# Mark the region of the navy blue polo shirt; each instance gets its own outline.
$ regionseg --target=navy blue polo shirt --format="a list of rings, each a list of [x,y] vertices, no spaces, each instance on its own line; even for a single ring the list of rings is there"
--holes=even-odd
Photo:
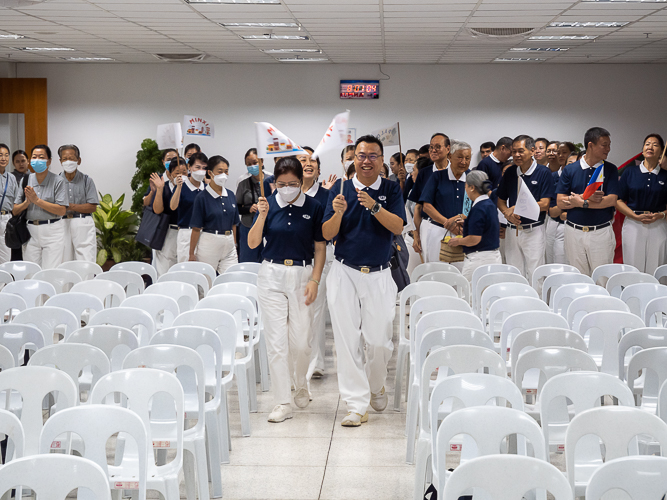
[[[166,182],[163,189],[163,212],[169,216],[169,225],[178,225],[178,215],[177,211],[171,210],[170,205],[171,198],[173,194],[171,187],[169,182]]]
[[[189,226],[195,228],[199,228],[203,230],[216,231],[223,233],[227,231],[231,231],[233,226],[239,225],[240,221],[236,198],[232,191],[223,188],[223,192],[226,196],[218,195],[209,185],[206,188],[198,193],[194,201]]]
[[[418,174],[411,192],[407,199],[416,203],[420,203],[422,192],[427,183],[431,176],[437,168],[434,164],[432,164],[419,170]]]
[[[463,203],[465,195],[465,190],[466,174],[471,171],[468,170],[457,180],[454,176],[450,166],[450,168],[433,173],[429,181],[422,192],[420,203],[430,203],[443,217],[450,218],[463,213]]]
[[[268,175],[270,176],[265,176],[263,179],[263,184],[265,195],[268,198],[272,193],[271,184],[275,184],[275,176],[273,175]]]
[[[554,185],[554,195],[551,199],[550,204],[550,208],[556,207],[557,205],[557,196],[555,193],[559,183],[560,179],[560,171],[561,173],[560,169],[559,171],[552,172],[553,181]],[[557,218],[551,217],[554,221],[559,222],[559,223],[564,222],[558,216]]]
[[[538,202],[544,198],[552,198],[555,196],[554,191],[553,176],[549,168],[534,161],[526,173],[521,176],[523,181]],[[505,200],[508,207],[512,207],[516,204],[517,196],[517,186],[520,167],[510,166],[502,177],[497,191],[497,195],[499,199]],[[528,224],[537,222],[533,220],[521,217],[521,224]],[[544,222],[546,215],[546,211],[540,211],[538,221]]]
[[[321,183],[316,182],[305,194],[313,198],[319,202],[323,209],[323,211],[326,206],[329,198],[329,190],[322,187]]]
[[[464,221],[463,230],[463,238],[470,235],[481,236],[481,241],[477,245],[470,247],[463,246],[463,252],[467,254],[482,251],[491,251],[499,248],[499,225],[497,207],[486,195],[482,195],[475,200],[468,216]]]
[[[378,177],[377,181],[369,187],[364,186],[361,182],[357,180],[355,175],[352,180],[344,182],[343,194],[347,203],[347,209],[343,215],[335,246],[335,256],[353,265],[373,267],[387,264],[391,258],[393,234],[380,223],[358,200],[356,189],[366,191],[369,196],[381,204],[384,209],[400,217],[405,225],[406,221],[405,208],[400,187],[397,183]],[[324,215],[324,223],[334,216],[332,201],[340,192],[340,180],[330,190],[329,200]]]
[[[597,167],[593,166],[583,169],[581,165],[584,160],[583,156],[582,159],[564,167],[556,192],[558,194],[563,194],[568,196],[572,193],[583,194],[596,168]],[[599,225],[610,221],[614,218],[615,207],[610,207],[602,209],[585,209],[581,207],[575,208],[570,208],[567,212],[567,220],[575,224],[586,226]],[[616,166],[611,163],[604,161],[603,174],[604,181],[602,187],[603,192],[607,195],[619,195],[618,176],[618,170]]]
[[[180,228],[186,228],[191,227],[190,223],[193,205],[196,197],[202,189],[202,185],[205,186],[206,184],[200,182],[200,188],[195,187],[189,180],[183,183],[179,199],[179,203],[176,211],[177,213],[177,223]]]
[[[314,257],[314,241],[321,242],[325,241],[322,235],[322,219],[324,210],[321,204],[315,199],[302,193],[294,204],[288,204],[281,199],[278,191],[268,198],[269,208],[263,231],[263,236],[266,242],[261,256],[266,260],[275,260],[282,261],[288,259],[295,260],[312,261]]]
[[[651,173],[647,170],[642,162],[639,166],[633,165],[625,168],[619,182],[618,195],[620,200],[624,201],[631,210],[635,211],[646,211],[653,212],[664,211],[667,205],[667,172],[658,166]]]
[[[480,162],[475,170],[478,170],[486,173],[493,185],[494,190],[498,188],[502,175],[502,170],[503,168],[501,163],[496,161],[489,155]]]
[[[403,196],[404,202],[408,202],[408,197],[410,193],[413,188],[415,183],[411,175],[408,175],[404,185]]]

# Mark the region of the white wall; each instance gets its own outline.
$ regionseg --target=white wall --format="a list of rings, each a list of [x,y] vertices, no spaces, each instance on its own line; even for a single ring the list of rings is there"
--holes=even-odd
[[[613,142],[610,160],[619,164],[640,151],[642,138],[654,130],[666,136],[664,82],[667,75],[667,65],[527,65],[517,64],[419,66],[415,65],[387,65],[382,68],[392,79],[381,82],[380,99],[372,101],[339,100],[339,79],[373,79],[381,77],[377,65],[132,65],[78,64],[19,64],[17,77],[46,77],[48,81],[49,116],[49,141],[54,151],[60,145],[74,142],[82,151],[82,170],[93,175],[99,190],[117,196],[128,191],[137,152],[144,137],[155,137],[157,124],[179,121],[184,114],[200,115],[215,123],[216,138],[199,141],[207,154],[221,154],[230,160],[232,179],[244,172],[243,153],[255,145],[253,121],[269,121],[299,144],[316,146],[334,114],[349,108],[352,112],[350,126],[357,129],[357,135],[400,121],[404,149],[422,146],[436,130],[477,146],[482,142],[523,133],[582,143],[584,130],[597,124],[610,130]],[[340,173],[338,153],[323,156],[323,173]],[[53,171],[61,170],[56,159]]]

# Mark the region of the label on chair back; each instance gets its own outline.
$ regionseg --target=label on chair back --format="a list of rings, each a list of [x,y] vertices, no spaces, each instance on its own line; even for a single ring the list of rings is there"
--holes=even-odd
[[[51,449],[60,449],[62,445],[62,442],[60,441],[53,441],[51,444]]]
[[[139,489],[139,482],[127,481],[123,481],[121,482],[115,482],[113,488],[116,489]]]
[[[458,452],[462,451],[462,444],[450,444],[450,452]]]
[[[162,449],[167,449],[171,448],[170,443],[171,445],[170,441],[153,441],[153,448]]]

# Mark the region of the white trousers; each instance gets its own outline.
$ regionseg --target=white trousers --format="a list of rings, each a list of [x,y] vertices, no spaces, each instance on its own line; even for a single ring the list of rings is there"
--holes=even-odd
[[[312,275],[312,266],[285,266],[264,261],[258,274],[258,299],[262,311],[272,388],[274,392],[274,405],[291,403],[291,378],[293,373],[296,390],[307,388],[307,373],[311,355],[313,307],[305,304],[305,288]]]
[[[554,221],[551,217],[547,217],[546,222],[545,264],[567,264],[567,260],[565,255],[564,238],[564,230],[565,224]]]
[[[496,264],[502,263],[502,258],[499,250],[493,250],[491,251],[482,251],[469,254],[466,255],[464,260],[462,274],[468,281],[472,281],[472,277],[474,270],[483,265]]]
[[[177,237],[177,262],[180,263],[189,261],[190,243],[192,231],[193,230],[185,228],[186,229],[179,229]],[[202,232],[201,234],[206,234]]]
[[[566,224],[564,238],[566,256],[570,264],[574,266],[583,274],[590,276],[593,270],[600,265],[613,263],[616,242],[612,226],[608,226],[598,230],[586,232],[576,229]]]
[[[640,272],[644,272],[653,275],[657,267],[664,264],[667,260],[667,221],[663,220],[659,220],[651,224],[643,224],[637,221],[632,220],[626,217],[623,224],[622,235],[623,263],[635,266]]]
[[[178,231],[175,229],[169,228],[167,232],[163,246],[161,250],[155,250],[153,253],[153,264],[156,269],[158,278],[162,275],[168,272],[171,267],[177,263],[177,239]]]
[[[421,258],[419,254],[414,251],[413,244],[413,238],[410,233],[406,232],[404,235],[404,240],[406,244],[408,250],[409,258],[407,271],[410,276],[412,275],[412,271],[421,263]]]
[[[447,233],[446,229],[438,226],[423,218],[420,227],[420,236],[422,247],[422,254],[424,258],[424,262],[439,262],[440,256],[441,242]]]
[[[64,251],[64,262],[76,260],[92,262],[96,262],[97,253],[96,229],[92,216],[88,216],[83,218],[62,219],[65,228]]]
[[[238,258],[233,235],[224,235],[208,233],[201,231],[198,243],[195,253],[198,261],[208,263],[220,274],[224,273],[231,265],[238,263]]]
[[[64,248],[63,242],[65,234],[65,229],[63,221],[62,220],[49,224],[42,224],[38,225],[29,224],[27,225],[31,238],[23,247],[23,256],[24,260],[36,263],[43,269],[51,269],[56,268],[63,262]]]
[[[536,268],[545,263],[545,225],[535,227],[518,231],[518,237],[516,233],[516,228],[507,227],[505,241],[505,256],[507,264],[517,267],[526,278],[531,283],[533,273]]]
[[[379,393],[384,385],[387,374],[387,366],[393,351],[392,335],[395,312],[397,288],[389,268],[376,272],[365,274],[344,265],[334,260],[327,279],[327,296],[330,308],[337,358],[337,366],[339,390],[342,398],[347,404],[348,411],[364,415],[368,409],[371,393]]]
[[[6,228],[7,221],[13,216],[10,214],[6,214],[4,215],[0,215],[0,265],[11,260],[11,249],[6,246],[4,237]]]
[[[326,294],[327,290],[326,285],[326,280],[334,258],[334,248],[333,244],[328,244],[326,248],[326,259],[319,285],[317,298],[311,307],[313,308],[313,326],[312,324],[313,337],[311,359],[307,374],[307,379],[310,380],[314,371],[317,370],[324,372],[325,365],[324,361],[325,357],[326,335],[326,321],[327,299]]]

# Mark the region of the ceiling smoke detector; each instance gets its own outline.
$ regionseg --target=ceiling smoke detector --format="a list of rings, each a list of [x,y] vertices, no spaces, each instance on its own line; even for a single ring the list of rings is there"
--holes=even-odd
[[[501,38],[523,36],[532,33],[536,28],[528,28],[524,27],[520,28],[506,28],[486,27],[470,28],[469,29],[473,36],[494,37]]]
[[[156,58],[164,61],[171,62],[196,62],[204,60],[207,56],[204,54],[200,54],[194,53],[196,54],[154,54]]]

